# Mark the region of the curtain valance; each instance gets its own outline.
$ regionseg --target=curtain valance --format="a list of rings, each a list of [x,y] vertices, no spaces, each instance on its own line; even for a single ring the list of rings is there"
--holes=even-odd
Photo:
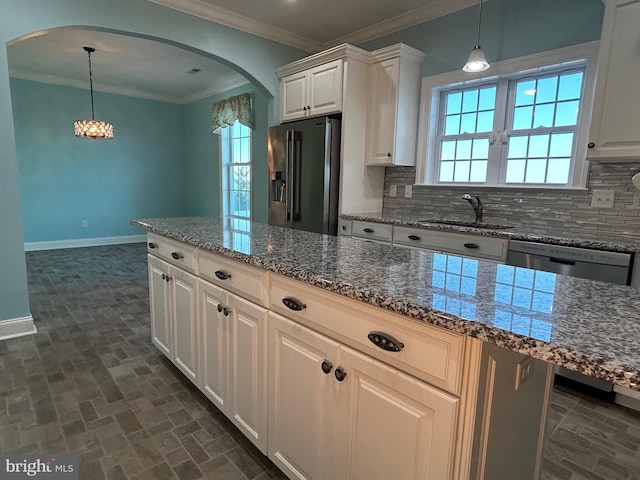
[[[242,124],[252,129],[254,128],[254,120],[252,106],[252,95],[245,93],[240,95],[231,97],[213,104],[213,132],[219,134],[224,127],[231,126],[237,120]]]

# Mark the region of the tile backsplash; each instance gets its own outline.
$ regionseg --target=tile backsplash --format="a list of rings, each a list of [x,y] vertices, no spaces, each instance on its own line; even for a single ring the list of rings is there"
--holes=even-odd
[[[640,241],[640,191],[633,186],[631,177],[640,171],[640,163],[591,163],[588,190],[494,188],[484,187],[434,187],[414,185],[415,167],[386,167],[384,191],[383,214],[391,217],[395,214],[410,215],[420,218],[438,218],[474,221],[474,214],[470,204],[460,198],[465,193],[479,195],[484,205],[484,220],[489,223],[504,223],[530,228],[543,233],[559,235],[570,235],[627,237]],[[591,208],[593,190],[615,190],[614,208]],[[405,185],[413,185],[411,198],[404,198]],[[391,185],[396,185],[396,197],[390,197]]]

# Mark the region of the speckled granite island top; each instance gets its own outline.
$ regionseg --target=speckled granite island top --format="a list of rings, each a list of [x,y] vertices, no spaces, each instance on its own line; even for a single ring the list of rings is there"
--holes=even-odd
[[[262,268],[385,309],[456,332],[467,335],[636,390],[640,390],[640,348],[637,343],[640,320],[640,290],[632,288],[426,251],[376,243],[349,237],[335,237],[253,223],[249,232],[232,231],[218,218],[186,217],[157,219],[133,220],[132,224],[152,232]]]

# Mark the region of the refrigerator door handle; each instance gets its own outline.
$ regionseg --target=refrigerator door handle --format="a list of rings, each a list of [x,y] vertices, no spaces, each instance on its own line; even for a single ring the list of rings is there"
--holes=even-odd
[[[300,132],[292,131],[292,135],[291,148],[292,152],[291,159],[291,212],[293,221],[300,221],[301,186],[300,169],[301,145]]]
[[[286,156],[285,179],[283,188],[284,192],[285,212],[285,222],[291,222],[291,205],[293,185],[291,174],[292,170],[291,160],[293,152],[293,130],[287,130],[286,135]]]

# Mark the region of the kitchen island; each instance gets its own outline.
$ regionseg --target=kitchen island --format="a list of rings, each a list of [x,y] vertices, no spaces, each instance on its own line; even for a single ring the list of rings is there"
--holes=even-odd
[[[421,379],[429,384],[429,393],[449,414],[435,415],[429,431],[446,434],[440,438],[446,461],[416,466],[419,471],[439,473],[438,478],[476,478],[480,471],[490,479],[490,471],[512,472],[522,478],[536,478],[551,375],[551,363],[637,390],[640,386],[640,356],[633,340],[640,312],[635,289],[415,249],[409,249],[351,238],[332,237],[252,223],[249,232],[229,230],[218,218],[186,218],[139,220],[131,222],[160,237],[172,239],[191,249],[185,255],[192,260],[192,274],[203,276],[207,264],[220,258],[232,261],[231,267],[244,264],[267,290],[266,296],[255,295],[251,300],[264,306],[263,318],[268,318],[269,361],[269,388],[268,445],[262,448],[291,478],[341,478],[340,472],[367,472],[357,449],[344,459],[345,469],[327,474],[311,460],[298,464],[290,459],[304,456],[287,455],[279,432],[292,432],[276,404],[287,399],[278,388],[285,384],[279,348],[294,338],[310,338],[317,333],[353,348],[340,358],[356,358],[361,352],[384,362],[382,377],[392,385],[396,381],[386,365],[397,367],[404,382]],[[398,329],[406,336],[386,338],[377,328],[364,343],[339,328],[367,320],[373,325]],[[518,424],[518,413],[499,415],[495,412],[508,404],[512,394],[514,402],[524,402],[516,410],[528,409],[533,422]],[[351,370],[321,360],[323,372],[335,372],[336,378],[356,378],[356,367]],[[424,352],[436,344],[444,348],[424,358],[411,356],[413,338],[424,341]],[[442,452],[419,442],[414,458],[441,456]],[[373,429],[352,424],[349,431],[335,434],[347,438],[355,432],[375,438]],[[204,364],[202,347],[193,359],[193,381],[199,385],[197,364]],[[519,431],[517,441],[499,433],[506,422]],[[381,454],[388,445],[381,441],[363,444],[372,452]],[[220,267],[208,278],[215,283],[228,273]],[[385,348],[403,343],[408,346],[398,354]],[[513,444],[522,452],[507,465]],[[196,343],[201,332],[193,321],[192,341]],[[366,418],[363,412],[344,418]],[[324,309],[332,315],[313,317]],[[424,423],[425,414],[411,413]],[[241,294],[242,284],[229,291]],[[212,304],[225,313],[222,303]],[[202,301],[195,308],[204,309]]]

